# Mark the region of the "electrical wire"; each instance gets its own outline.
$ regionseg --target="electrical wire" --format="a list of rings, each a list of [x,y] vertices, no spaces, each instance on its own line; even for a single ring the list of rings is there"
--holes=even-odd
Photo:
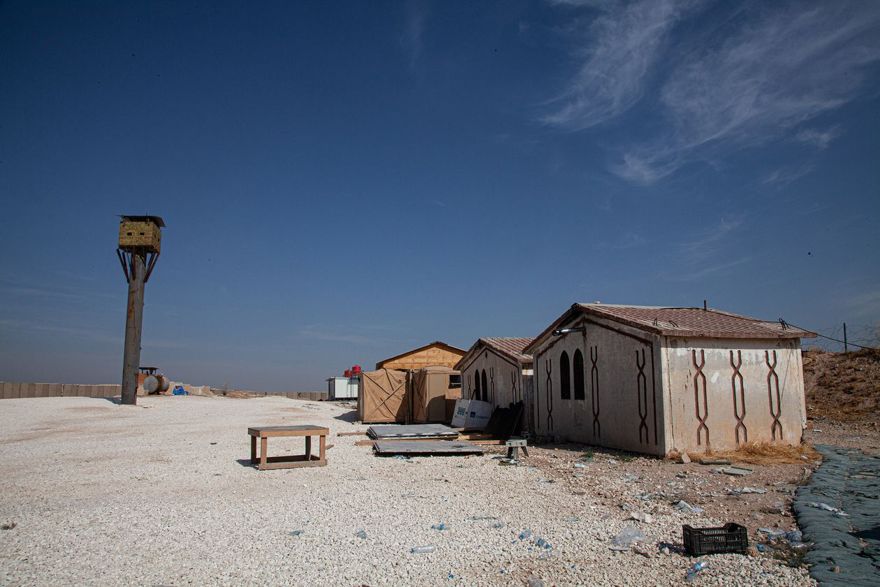
[[[880,350],[880,348],[861,345],[848,340],[846,341],[824,335],[818,332],[813,332],[819,337],[842,344],[856,347],[867,350]],[[795,325],[780,318],[779,321],[783,328],[792,327],[807,331],[809,330],[800,326]]]

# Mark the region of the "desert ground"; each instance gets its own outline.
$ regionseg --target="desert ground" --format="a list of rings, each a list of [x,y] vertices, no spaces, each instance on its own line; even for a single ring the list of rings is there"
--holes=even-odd
[[[7,585],[42,584],[118,584],[469,585],[550,584],[679,585],[694,560],[671,551],[664,555],[661,543],[680,543],[681,524],[712,525],[727,521],[795,528],[786,508],[795,485],[813,464],[755,468],[748,479],[728,477],[698,463],[682,464],[571,446],[533,448],[521,466],[500,466],[498,448],[483,456],[398,459],[373,456],[369,447],[354,445],[359,436],[336,436],[340,432],[363,430],[347,406],[281,398],[240,399],[185,396],[140,398],[136,408],[92,398],[45,398],[4,400],[0,414],[0,522],[11,529],[0,531],[0,583]],[[305,423],[327,426],[331,432],[327,467],[257,472],[249,463],[248,426]],[[698,575],[696,585],[810,585],[808,573],[769,556],[716,555],[703,558],[710,566]],[[645,542],[623,553],[611,549],[612,539],[628,526],[644,532]],[[270,439],[270,451],[301,451],[302,439]],[[682,498],[705,510],[701,514],[681,512],[672,504]],[[727,495],[741,486],[759,486],[766,494]],[[412,554],[412,547],[434,545],[432,554]],[[636,512],[651,514],[649,523],[627,519]]]
[[[804,564],[803,550],[767,536],[797,529],[791,499],[821,463],[810,443],[858,448],[869,454],[880,454],[880,433],[876,419],[880,355],[869,351],[847,355],[811,351],[804,354],[808,416],[804,446],[784,454],[734,454],[732,460],[753,470],[745,477],[730,476],[709,465],[658,459],[572,444],[535,446],[517,466],[501,465],[503,447],[488,446],[484,456],[389,458],[373,456],[370,447],[355,444],[366,436],[339,434],[365,431],[350,404],[231,394],[227,397],[155,396],[139,398],[138,406],[123,406],[109,399],[71,397],[2,400],[0,408],[0,584],[167,585],[198,584],[379,585],[678,585],[697,559],[709,565],[692,579],[695,585],[815,585]],[[264,471],[250,467],[248,426],[314,424],[330,428],[327,467]],[[715,526],[735,521],[749,528],[750,555],[713,555],[693,559],[680,553],[682,524]],[[303,439],[269,439],[271,454],[302,452]],[[641,532],[643,539],[621,549],[613,540],[626,530]],[[431,553],[412,553],[419,546],[434,547]]]

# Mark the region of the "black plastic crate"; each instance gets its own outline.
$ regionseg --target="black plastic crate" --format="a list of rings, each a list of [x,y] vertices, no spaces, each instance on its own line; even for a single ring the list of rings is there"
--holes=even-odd
[[[713,528],[694,528],[689,525],[683,525],[683,541],[686,552],[692,556],[699,556],[720,553],[736,553],[745,554],[748,547],[748,531],[744,526],[734,523],[727,523],[723,527]]]

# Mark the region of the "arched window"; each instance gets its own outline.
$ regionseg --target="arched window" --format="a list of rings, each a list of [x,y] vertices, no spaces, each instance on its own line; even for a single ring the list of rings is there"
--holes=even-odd
[[[482,380],[482,401],[488,401],[489,392],[487,379],[487,375],[484,369],[481,376]]]
[[[481,388],[480,371],[476,370],[474,377],[474,387],[471,398],[473,399],[480,400],[481,398]]]
[[[578,349],[574,353],[573,363],[574,375],[574,400],[585,400],[585,383],[584,360],[582,352]]]
[[[560,358],[560,387],[561,399],[568,400],[571,396],[571,377],[569,356],[566,351],[563,351]]]

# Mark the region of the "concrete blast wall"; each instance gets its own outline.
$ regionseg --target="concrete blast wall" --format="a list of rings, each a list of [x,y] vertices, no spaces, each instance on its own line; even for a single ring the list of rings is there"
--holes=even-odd
[[[79,384],[39,383],[0,382],[0,399],[34,398],[45,397],[112,397],[121,395],[121,386],[112,384],[101,384],[97,385]]]

